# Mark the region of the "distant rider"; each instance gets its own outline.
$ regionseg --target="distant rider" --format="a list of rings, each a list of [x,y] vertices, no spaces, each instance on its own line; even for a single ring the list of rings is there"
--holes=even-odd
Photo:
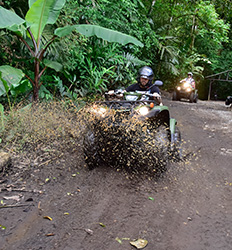
[[[146,66],[143,66],[139,71],[137,79],[137,83],[131,85],[126,88],[127,93],[128,92],[139,91],[145,91],[149,90],[150,93],[154,95],[152,96],[158,101],[161,106],[162,104],[161,97],[159,88],[156,86],[152,86],[152,82],[154,75],[153,71],[150,67]]]
[[[188,77],[180,81],[180,83],[185,82],[191,83],[190,84],[194,90],[195,88],[195,79],[194,81],[192,72],[188,72]]]

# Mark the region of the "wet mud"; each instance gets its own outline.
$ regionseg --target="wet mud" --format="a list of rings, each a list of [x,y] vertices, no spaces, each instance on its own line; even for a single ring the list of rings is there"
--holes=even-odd
[[[77,144],[72,150],[60,152],[59,157],[52,161],[47,160],[37,165],[28,165],[26,161],[22,162],[19,156],[13,159],[14,167],[13,171],[1,177],[0,182],[1,189],[0,198],[1,202],[0,215],[0,249],[9,250],[19,249],[100,250],[129,250],[136,249],[129,242],[138,239],[143,239],[149,241],[145,249],[149,250],[227,250],[232,248],[232,233],[231,229],[232,219],[232,134],[231,126],[232,111],[224,107],[224,102],[214,102],[200,101],[196,104],[185,101],[175,102],[168,96],[163,99],[163,104],[169,106],[171,116],[177,119],[183,142],[184,160],[179,162],[169,162],[167,171],[158,177],[151,177],[146,175],[128,172],[121,169],[109,167],[105,163],[90,171],[85,163],[81,144]]]

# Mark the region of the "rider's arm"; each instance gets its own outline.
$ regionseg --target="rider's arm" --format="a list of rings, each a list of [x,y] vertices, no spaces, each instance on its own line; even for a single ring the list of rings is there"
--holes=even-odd
[[[152,87],[151,92],[153,95],[153,99],[156,100],[159,105],[162,105],[162,100],[160,91],[158,87],[157,86],[153,86],[155,87]]]
[[[126,88],[127,93],[128,92],[132,92],[138,90],[137,85],[138,84],[133,84],[129,86]]]
[[[153,93],[153,98],[157,101],[160,106],[164,105],[162,103],[162,99],[160,94],[156,92]]]
[[[196,80],[192,79],[191,84],[191,85],[195,90],[195,81]]]

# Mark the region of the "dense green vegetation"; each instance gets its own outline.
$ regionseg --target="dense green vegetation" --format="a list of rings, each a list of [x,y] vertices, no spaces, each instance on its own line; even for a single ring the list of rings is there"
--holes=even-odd
[[[15,102],[26,101],[32,94],[34,99],[38,98],[47,100],[67,97],[75,100],[79,97],[89,97],[111,88],[126,86],[135,80],[138,68],[144,65],[150,65],[154,70],[156,79],[161,79],[164,83],[164,89],[171,91],[176,83],[186,75],[188,71],[192,71],[197,82],[200,98],[207,98],[209,81],[204,80],[204,76],[221,72],[232,68],[232,46],[229,41],[232,36],[230,24],[232,20],[232,5],[231,1],[212,0],[208,1],[173,0],[169,1],[161,0],[126,0],[122,1],[114,0],[49,0],[58,19],[47,22],[43,29],[34,40],[29,36],[25,36],[26,26],[24,31],[4,28],[0,29],[0,59],[1,65],[7,65],[20,69],[21,78],[14,84],[6,81],[4,70],[0,75],[0,101],[3,105],[12,107]],[[89,36],[86,32],[79,29],[80,25],[87,25],[107,28],[107,35],[111,31],[117,31],[127,35],[131,39],[135,38],[142,43],[143,48],[134,42],[123,43],[119,40],[112,42],[99,30],[100,36]],[[35,2],[45,2],[40,0],[9,0],[0,2],[0,7],[12,11],[24,20],[30,21],[34,14],[29,15],[28,11]],[[232,84],[218,82],[213,85],[212,94],[216,90],[219,98],[224,99],[227,95],[232,94]],[[39,58],[35,52],[28,50],[34,47],[42,51]],[[35,88],[40,96],[36,97]],[[4,27],[1,20],[0,27]],[[67,30],[71,26],[76,28]],[[64,26],[64,30],[58,29]],[[59,4],[59,11],[56,11]]]

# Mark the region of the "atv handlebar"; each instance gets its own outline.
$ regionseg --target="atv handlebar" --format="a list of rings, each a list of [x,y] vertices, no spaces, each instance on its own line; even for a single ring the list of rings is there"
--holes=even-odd
[[[139,91],[131,92],[127,92],[124,90],[121,89],[117,90],[111,90],[105,93],[105,96],[116,96],[123,97],[123,94],[126,93],[130,93],[130,95],[136,95],[136,93],[150,97],[154,97],[161,98],[160,94],[155,92],[156,93],[151,93],[147,91]]]
[[[148,91],[140,91],[130,92],[126,92],[126,90],[120,89],[116,90],[111,90],[105,93],[105,98],[108,102],[109,98],[115,99],[119,99],[121,100],[126,99],[126,97],[127,95],[136,96],[140,95],[139,96],[138,100],[142,100],[151,99],[156,101],[158,103],[156,104],[162,105],[162,102],[160,94],[155,92],[156,93],[151,93]],[[146,98],[147,97],[149,98]]]

